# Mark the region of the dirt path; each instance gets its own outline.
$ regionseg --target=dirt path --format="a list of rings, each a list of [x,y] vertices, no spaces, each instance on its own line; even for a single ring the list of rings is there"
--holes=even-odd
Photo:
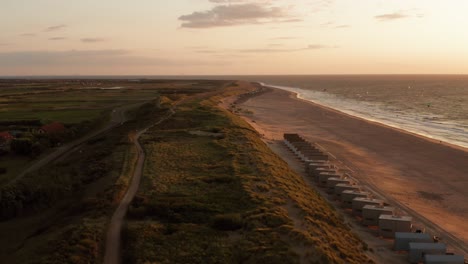
[[[413,216],[415,222],[427,228],[427,232],[441,237],[451,250],[466,255],[467,251],[468,231],[464,228],[468,213],[467,195],[468,181],[467,151],[395,129],[344,114],[321,106],[296,99],[294,95],[285,91],[274,89],[270,92],[250,99],[242,104],[242,108],[252,111],[253,115],[245,115],[245,119],[269,140],[282,140],[282,133],[299,133],[312,142],[317,142],[328,150],[353,171],[354,175],[361,184],[375,191],[392,204]]]
[[[114,109],[111,114],[111,119],[107,125],[85,136],[74,141],[57,148],[51,153],[41,158],[22,172],[12,179],[5,185],[11,184],[23,178],[27,174],[33,171],[35,171],[64,155],[78,146],[84,143],[90,139],[100,134],[104,133],[117,126],[129,120],[125,113],[127,110],[142,103],[138,103],[119,107]]]
[[[138,132],[132,139],[137,149],[138,157],[137,163],[135,167],[133,176],[128,190],[113,215],[110,222],[106,240],[104,264],[120,264],[121,231],[126,213],[131,202],[138,191],[142,175],[144,162],[145,162],[145,153],[139,142],[139,137],[147,131],[151,127],[159,124],[169,118],[175,113],[173,109],[170,109],[168,114],[160,119],[157,123],[153,124]]]

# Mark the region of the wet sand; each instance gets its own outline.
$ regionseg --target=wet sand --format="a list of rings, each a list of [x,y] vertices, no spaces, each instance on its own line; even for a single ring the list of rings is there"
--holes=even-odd
[[[282,140],[283,133],[299,133],[311,142],[317,142],[353,171],[353,176],[360,181],[360,184],[374,190],[387,199],[390,204],[400,206],[402,210],[416,217],[416,224],[426,226],[429,233],[438,235],[458,253],[467,255],[468,230],[465,226],[468,218],[468,150],[440,143],[436,141],[348,115],[319,105],[298,99],[294,94],[278,89],[271,89],[273,91],[251,98],[240,106],[253,113],[244,117],[268,140]]]

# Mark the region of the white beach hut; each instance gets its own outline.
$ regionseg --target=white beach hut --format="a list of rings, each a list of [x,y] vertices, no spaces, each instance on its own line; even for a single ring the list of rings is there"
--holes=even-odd
[[[323,170],[323,171],[319,173],[317,178],[319,186],[324,187],[327,185],[327,182],[329,178],[339,178],[342,176],[339,174],[334,170]]]
[[[423,243],[411,242],[409,245],[409,253],[408,258],[411,264],[412,263],[418,263],[423,261],[425,255],[445,255],[446,253],[446,245],[442,243]]]
[[[396,232],[411,232],[412,226],[412,217],[408,216],[385,215],[380,215],[379,220],[379,233],[382,237],[389,238],[394,238]]]
[[[427,254],[425,255],[424,256],[424,263],[427,264],[463,264],[465,263],[464,258],[462,255],[435,255]]]
[[[318,174],[323,171],[334,170],[336,170],[336,167],[328,163],[321,163],[323,164],[317,163],[310,163],[308,173],[307,171],[308,176],[315,178],[316,182],[318,179]]]
[[[327,179],[326,187],[327,189],[327,193],[332,194],[334,194],[334,190],[336,185],[341,184],[350,184],[351,182],[351,180],[346,178],[334,177],[332,177]]]
[[[362,209],[362,217],[363,219],[362,224],[368,226],[378,226],[379,224],[379,217],[382,215],[393,215],[395,208],[390,206],[376,205],[365,205]]]
[[[422,243],[432,243],[433,241],[432,237],[429,234],[425,233],[421,233],[401,232],[396,232],[395,234],[394,247],[393,247],[395,251],[408,251],[409,249],[409,243],[413,242]]]
[[[352,206],[353,214],[357,216],[361,216],[363,207],[367,205],[383,205],[384,203],[384,201],[379,199],[357,197],[352,200]]]
[[[341,193],[341,200],[345,208],[352,208],[352,200],[355,198],[359,197],[364,198],[366,198],[371,194],[368,192],[357,190],[346,190]]]
[[[320,160],[322,161],[313,160],[315,161],[307,161],[305,164],[305,170],[308,174],[315,170],[316,168],[323,167],[329,168],[332,166],[327,162],[329,161]]]
[[[341,184],[337,184],[334,189],[334,193],[336,198],[341,201],[341,197],[343,192],[347,190],[352,191],[360,191],[360,186],[354,184],[340,183]]]

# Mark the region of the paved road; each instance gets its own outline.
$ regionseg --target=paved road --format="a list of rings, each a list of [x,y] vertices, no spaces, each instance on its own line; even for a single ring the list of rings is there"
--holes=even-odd
[[[151,127],[159,124],[172,116],[175,112],[171,109],[168,114],[163,117],[156,123],[138,132],[132,139],[137,149],[138,157],[137,163],[134,172],[133,177],[128,190],[113,215],[109,227],[106,239],[106,249],[104,259],[104,264],[120,264],[121,229],[129,206],[134,197],[138,191],[142,175],[143,167],[145,159],[145,154],[138,140],[140,136],[146,132]]]
[[[99,129],[85,136],[74,141],[64,145],[58,148],[53,152],[43,157],[39,160],[26,169],[14,178],[7,183],[7,185],[15,182],[23,178],[27,174],[33,171],[37,170],[55,160],[65,154],[69,151],[73,149],[77,146],[82,144],[92,138],[100,134],[104,133],[117,126],[125,122],[129,119],[124,113],[131,108],[143,103],[138,103],[136,104],[132,104],[119,107],[114,109],[111,114],[111,118],[109,122],[106,126]]]

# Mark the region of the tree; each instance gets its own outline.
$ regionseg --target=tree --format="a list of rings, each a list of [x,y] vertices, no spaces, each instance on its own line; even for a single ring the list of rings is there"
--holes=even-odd
[[[11,151],[17,154],[22,155],[30,155],[32,152],[32,144],[33,146],[31,139],[27,138],[21,138],[17,139],[13,139],[11,143]]]

